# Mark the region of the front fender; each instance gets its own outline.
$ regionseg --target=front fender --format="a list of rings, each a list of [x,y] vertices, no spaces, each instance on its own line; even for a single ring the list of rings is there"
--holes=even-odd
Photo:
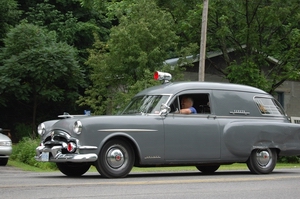
[[[126,140],[129,141],[129,142],[132,146],[135,151],[135,153],[137,152],[138,154],[135,154],[140,158],[141,158],[140,153],[141,155],[141,150],[138,144],[134,138],[130,135],[126,133],[122,132],[114,132],[114,133],[107,135],[104,139],[103,138],[99,144],[98,148],[99,150],[98,149],[98,154],[99,154],[101,149],[106,142],[112,139],[117,138],[115,139],[122,138]]]

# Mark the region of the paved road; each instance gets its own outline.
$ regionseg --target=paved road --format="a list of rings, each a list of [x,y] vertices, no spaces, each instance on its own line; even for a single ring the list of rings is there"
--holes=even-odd
[[[275,170],[272,174],[266,175],[254,175],[249,173],[249,171],[219,171],[212,175],[204,175],[199,172],[150,173],[131,173],[127,178],[119,179],[108,179],[102,178],[97,172],[90,172],[79,178],[73,178],[67,177],[59,172],[39,173],[22,171],[17,168],[9,167],[0,167],[0,199],[21,199],[25,198],[44,199],[51,199],[62,198],[67,199],[82,198],[91,199],[102,198],[125,199],[133,198],[146,199],[151,198],[156,199],[160,198],[169,199],[185,199],[201,198],[216,199],[220,198],[241,199],[255,198],[264,199],[300,198],[300,169]]]

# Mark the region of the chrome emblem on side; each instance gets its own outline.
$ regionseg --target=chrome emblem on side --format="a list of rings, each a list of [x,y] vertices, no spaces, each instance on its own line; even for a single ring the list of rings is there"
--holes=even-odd
[[[148,156],[144,157],[144,159],[160,159],[162,157],[158,156]]]

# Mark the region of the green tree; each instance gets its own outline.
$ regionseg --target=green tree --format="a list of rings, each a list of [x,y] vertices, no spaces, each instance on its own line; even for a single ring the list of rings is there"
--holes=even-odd
[[[149,74],[151,74],[157,69],[161,69],[163,61],[169,57],[169,52],[175,52],[178,38],[173,30],[174,23],[170,14],[160,9],[156,4],[154,0],[137,0],[129,1],[126,0],[109,5],[109,16],[117,17],[119,24],[111,29],[110,38],[107,43],[98,42],[97,49],[92,52],[87,63],[94,68],[92,80],[94,85],[86,91],[86,96],[81,98],[80,103],[86,105],[93,106],[95,102],[101,103],[98,108],[94,107],[94,111],[99,114],[112,113],[113,107],[122,106],[133,94],[132,90],[136,91],[136,88],[144,88],[154,84],[149,79]]]
[[[18,21],[18,20],[21,13],[18,9],[18,6],[16,1],[14,0],[3,0],[1,1],[0,2],[0,43],[0,47],[3,47],[3,40],[6,34],[9,30],[12,27],[19,22]]]
[[[91,46],[93,42],[93,32],[98,33],[101,39],[107,39],[107,35],[109,31],[110,26],[110,22],[105,17],[105,13],[92,9],[88,9],[84,7],[81,7],[79,1],[74,1],[63,0],[59,1],[49,1],[38,3],[34,6],[28,7],[28,11],[24,15],[27,20],[31,23],[41,26],[45,26],[50,30],[54,30],[57,32],[59,40],[66,42],[71,45],[75,45],[79,49],[83,49]]]
[[[300,16],[298,15],[299,4],[294,1],[283,1],[279,0],[252,2],[247,0],[228,6],[234,6],[233,13],[229,14],[233,16],[234,11],[241,10],[234,16],[237,22],[231,24],[229,18],[224,17],[222,24],[222,32],[223,36],[218,38],[226,46],[225,40],[240,51],[243,56],[241,67],[233,62],[228,68],[229,73],[227,77],[231,81],[239,83],[246,80],[249,84],[263,89],[271,93],[281,84],[288,79],[293,79],[298,77],[297,73],[299,70],[299,58],[297,61],[295,52],[299,52],[299,26],[297,22]],[[267,62],[270,57],[279,60],[274,63]],[[234,26],[240,26],[238,30],[234,31]]]
[[[191,14],[195,12],[199,7],[196,8],[197,5],[202,5],[199,0],[171,0],[173,1],[165,0],[156,0],[159,7],[163,10],[170,13],[173,19],[174,23],[174,29],[176,32],[176,34],[180,36],[179,40],[178,45],[180,49],[184,49],[188,48],[191,52],[196,53],[194,52],[199,52],[199,48],[195,48],[195,47],[190,48],[189,46],[197,44],[199,45],[200,39],[200,32],[201,24],[198,22],[201,22],[201,16],[197,19],[193,19],[197,21],[193,24],[188,21],[189,18]],[[193,26],[196,24],[198,26]],[[193,34],[196,33],[195,35]]]
[[[89,55],[87,49],[92,47],[94,41],[95,43],[93,33],[97,34],[100,39],[104,41],[107,41],[111,23],[103,11],[92,8],[81,7],[79,0],[49,0],[45,1],[37,0],[31,0],[33,1],[20,2],[26,12],[24,12],[24,18],[30,23],[46,28],[51,31],[55,31],[57,35],[57,39],[62,42],[64,42],[76,48],[78,52],[78,59],[80,66],[84,67],[86,76],[90,76],[90,67],[84,64]],[[79,92],[83,95],[84,88]]]
[[[298,21],[300,16],[298,12],[299,6],[298,1],[276,0],[263,0],[259,1],[241,0],[211,0],[209,6],[209,12],[207,46],[207,51],[215,51],[217,50],[222,52],[226,67],[214,66],[231,82],[245,84],[257,87],[271,93],[286,80],[295,79],[299,79],[299,59],[297,55],[299,51],[299,41],[300,37]],[[151,63],[152,58],[148,54],[149,51],[145,51],[141,48],[142,40],[147,41],[151,41],[148,36],[142,38],[144,25],[142,25],[141,20],[150,18],[156,15],[151,12],[135,18],[133,6],[137,2],[121,1],[88,1],[82,0],[83,5],[88,5],[92,7],[97,7],[105,5],[111,19],[116,19],[116,25],[112,30],[108,44],[104,61],[109,70],[109,74],[117,74],[122,85],[134,84],[139,78],[146,68],[150,71],[157,66]],[[157,5],[155,9],[157,13],[163,12],[169,14],[169,22],[173,24],[170,31],[181,37],[175,40],[177,47],[176,51],[170,48],[164,48],[167,56],[164,55],[160,57],[168,58],[178,55],[183,56],[192,51],[194,54],[198,54],[199,50],[203,2],[190,0],[186,1],[178,0],[170,1],[160,0],[156,0]],[[238,58],[230,57],[227,49],[234,49]],[[141,63],[147,63],[145,68]],[[127,86],[124,90],[129,93]],[[148,53],[143,56],[143,51]],[[159,63],[158,59],[153,63]],[[195,44],[199,46],[196,49]],[[154,42],[157,47],[159,45]]]
[[[45,27],[49,30],[53,30],[56,31],[59,41],[66,42],[70,45],[74,46],[79,50],[79,54],[83,59],[83,63],[89,54],[85,50],[91,47],[94,41],[93,33],[97,33],[102,40],[107,40],[111,22],[107,18],[104,13],[100,10],[99,11],[92,8],[86,8],[81,6],[79,1],[62,0],[58,1],[53,0],[43,1],[35,0],[35,3],[31,3],[19,2],[23,5],[23,9],[26,10],[23,17],[30,23],[40,26]]]
[[[280,84],[289,79],[299,79],[299,58],[296,56],[299,51],[299,44],[300,38],[298,21],[300,16],[298,11],[300,6],[297,1],[267,0],[256,1],[246,0],[230,0],[226,1],[220,0],[211,0],[209,5],[207,47],[208,52],[218,50],[222,52],[224,60],[227,65],[226,69],[215,66],[230,82],[246,84],[261,88],[271,94]],[[189,11],[183,27],[197,27],[193,30],[187,31],[190,39],[190,43],[194,42],[200,38],[199,30],[201,26],[202,4],[199,2],[195,9]],[[234,48],[240,60],[236,60],[229,56],[227,49]]]
[[[76,60],[76,50],[65,43],[60,42],[56,42],[56,36],[55,32],[51,32],[31,24],[23,23],[10,30],[4,41],[5,46],[1,55],[3,62],[3,66],[0,66],[0,89],[1,97],[8,95],[13,95],[18,102],[31,107],[32,113],[32,117],[33,133],[36,126],[36,116],[38,105],[44,101],[54,101],[56,102],[71,98],[74,102],[78,96],[78,89],[84,85],[84,78],[83,73]],[[5,102],[5,99],[1,99]]]

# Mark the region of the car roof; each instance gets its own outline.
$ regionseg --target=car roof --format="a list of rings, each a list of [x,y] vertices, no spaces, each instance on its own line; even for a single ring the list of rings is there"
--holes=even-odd
[[[154,95],[171,94],[175,94],[181,91],[188,90],[215,90],[234,91],[249,92],[263,94],[269,94],[264,91],[260,89],[253,87],[244,85],[229,83],[207,82],[203,82],[192,81],[188,82],[173,82],[167,83],[160,85],[151,87],[144,90],[138,93],[136,96],[145,95]]]

